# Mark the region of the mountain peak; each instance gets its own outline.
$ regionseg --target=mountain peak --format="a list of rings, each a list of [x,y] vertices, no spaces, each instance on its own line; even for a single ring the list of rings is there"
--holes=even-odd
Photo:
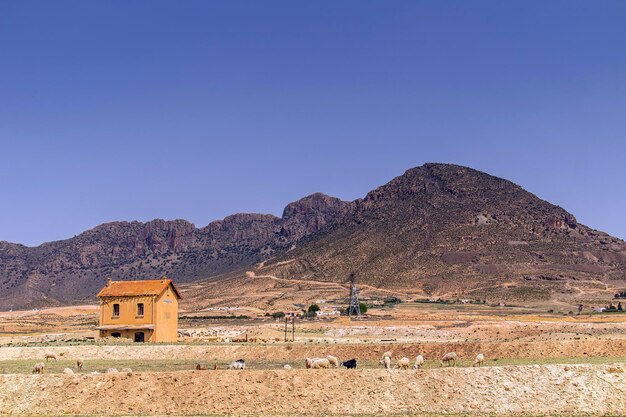
[[[317,192],[302,198],[294,202],[288,204],[283,211],[282,218],[287,219],[298,215],[320,213],[332,211],[341,211],[351,203],[343,201],[338,198],[332,197],[320,192]]]

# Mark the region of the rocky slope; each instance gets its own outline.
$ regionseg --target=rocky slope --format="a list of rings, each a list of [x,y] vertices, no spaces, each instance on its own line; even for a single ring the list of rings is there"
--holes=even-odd
[[[257,263],[262,259],[287,251],[295,242],[324,228],[344,213],[351,204],[322,194],[313,194],[287,206],[282,217],[258,214],[236,214],[198,229],[186,220],[138,222],[117,222],[104,224],[70,239],[48,243],[32,248],[0,241],[0,308],[18,308],[62,303],[83,300],[94,301],[93,296],[108,278],[119,279],[146,279],[166,275],[174,277],[178,283],[219,274]]]
[[[349,203],[318,193],[288,205],[281,218],[258,214],[236,214],[199,229],[187,221],[120,222],[104,224],[68,240],[48,243],[32,248],[0,241],[0,309],[90,300],[106,279],[139,279],[167,275],[179,282],[189,282],[225,274],[238,282],[251,270],[258,274],[286,279],[345,282],[350,272],[356,272],[360,283],[422,296],[453,296],[504,301],[516,301],[583,298],[595,293],[604,296],[614,288],[626,287],[626,245],[623,241],[580,224],[565,210],[542,200],[511,182],[465,167],[443,164],[428,164],[411,170],[358,200]],[[195,297],[203,297],[202,292],[195,289]]]
[[[465,167],[442,164],[427,164],[409,171],[354,203],[338,227],[312,239],[295,250],[258,270],[257,274],[268,274],[283,278],[297,277],[301,279],[344,282],[351,271],[356,272],[360,282],[384,288],[391,288],[426,296],[441,296],[508,301],[584,298],[597,291],[607,290],[606,281],[620,287],[626,285],[626,245],[623,241],[578,223],[573,215],[560,208],[540,199],[511,182]]]

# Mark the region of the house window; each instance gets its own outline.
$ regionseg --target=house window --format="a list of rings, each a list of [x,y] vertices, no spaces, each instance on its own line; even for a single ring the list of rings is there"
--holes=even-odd
[[[138,303],[137,306],[137,316],[144,316],[144,304],[142,303]]]
[[[118,304],[113,304],[113,317],[119,317],[120,311],[120,305]]]
[[[121,333],[117,332],[113,332],[112,334],[111,332],[111,337],[115,338],[119,338],[121,337]]]

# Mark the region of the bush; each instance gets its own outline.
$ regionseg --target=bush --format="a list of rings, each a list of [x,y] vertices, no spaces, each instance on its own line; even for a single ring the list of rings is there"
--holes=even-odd
[[[272,318],[277,320],[285,317],[285,313],[283,312],[275,312],[271,314]]]
[[[367,312],[368,308],[366,304],[362,302],[359,302],[359,306],[360,312],[361,314],[365,314]]]
[[[307,311],[307,316],[309,317],[313,317],[317,314],[315,313],[320,310],[320,308],[317,304],[313,304],[311,305],[310,305]]]

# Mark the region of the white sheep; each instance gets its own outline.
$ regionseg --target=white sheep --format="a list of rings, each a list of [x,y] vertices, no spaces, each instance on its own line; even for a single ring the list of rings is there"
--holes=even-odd
[[[449,352],[444,355],[441,360],[441,367],[443,367],[445,363],[449,366],[456,366],[457,353],[453,352]]]
[[[420,369],[422,368],[424,363],[424,359],[422,355],[418,355],[413,366],[413,369]]]
[[[410,366],[410,362],[409,358],[405,357],[403,357],[396,362],[395,367],[397,369],[401,369],[405,370],[409,368]]]
[[[122,368],[121,371],[122,373],[131,374],[133,373],[132,369],[127,367],[126,368]]]
[[[339,361],[337,357],[331,355],[327,355],[326,358],[334,368],[338,368],[339,366]]]
[[[72,375],[74,374],[74,371],[72,369],[68,368],[64,368],[62,372],[65,374]]]
[[[484,359],[484,355],[481,353],[479,353],[476,357],[473,363],[473,366],[477,366],[480,367],[483,365]]]
[[[379,362],[379,364],[384,366],[386,370],[391,368],[391,358],[388,356],[383,356],[383,357]]]
[[[46,363],[40,362],[36,364],[35,364],[32,371],[33,374],[44,374],[45,364]]]
[[[115,368],[109,368],[105,370],[105,373],[118,373],[118,370]]]
[[[327,369],[331,367],[330,361],[326,358],[306,358],[305,360],[305,364],[307,368],[312,369]]]
[[[321,358],[305,358],[305,368],[309,369],[313,368],[312,367],[313,362],[323,359]]]
[[[235,361],[234,361],[229,365],[228,369],[235,370],[244,370],[245,368],[245,362],[243,359],[239,359]]]
[[[388,357],[391,358],[392,356],[392,351],[386,351],[385,353],[384,351],[382,358]]]
[[[292,368],[289,364],[285,364],[283,367],[283,369],[287,370],[291,370]]]

